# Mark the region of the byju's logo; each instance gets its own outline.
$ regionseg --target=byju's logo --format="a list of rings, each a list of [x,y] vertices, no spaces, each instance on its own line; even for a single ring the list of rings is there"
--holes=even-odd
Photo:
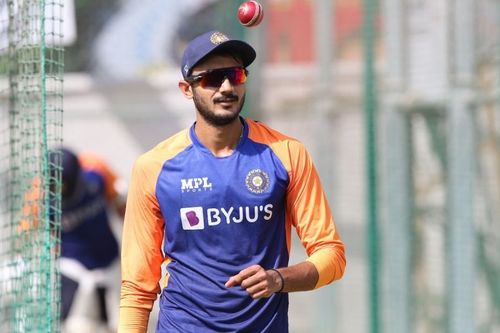
[[[194,192],[212,190],[212,184],[213,183],[209,182],[208,177],[203,177],[199,178],[195,178],[181,179],[181,190],[183,193],[186,192]]]
[[[239,224],[243,222],[250,223],[255,223],[259,221],[263,222],[272,220],[274,207],[273,204],[267,204],[263,205],[252,206],[224,207],[216,208],[214,207],[203,209],[203,207],[193,207],[181,208],[180,211],[182,226],[184,230],[203,230],[207,225],[207,228],[228,225],[232,223]]]
[[[180,208],[180,212],[183,230],[200,230],[204,229],[204,216],[202,207],[189,207],[187,208]]]

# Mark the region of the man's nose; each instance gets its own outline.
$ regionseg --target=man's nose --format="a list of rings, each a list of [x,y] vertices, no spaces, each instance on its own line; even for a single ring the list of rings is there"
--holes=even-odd
[[[220,91],[232,91],[234,88],[230,81],[227,77],[225,77],[220,87]]]

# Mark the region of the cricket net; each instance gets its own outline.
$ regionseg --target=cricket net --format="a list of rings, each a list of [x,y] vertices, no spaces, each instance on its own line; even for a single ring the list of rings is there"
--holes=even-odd
[[[51,150],[62,143],[62,107],[63,51],[61,46],[62,1],[26,0],[0,1],[0,199],[0,332],[59,332],[60,284],[56,261],[60,239],[60,201],[61,177],[60,156]]]

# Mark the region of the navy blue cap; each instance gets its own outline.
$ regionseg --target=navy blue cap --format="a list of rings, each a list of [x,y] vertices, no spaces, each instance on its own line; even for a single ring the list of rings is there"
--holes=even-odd
[[[216,51],[224,51],[226,50],[239,56],[243,62],[243,66],[246,67],[254,61],[256,57],[256,53],[252,46],[245,42],[240,40],[232,39],[222,32],[216,31],[209,31],[195,38],[189,43],[184,51],[181,64],[181,69],[183,77],[186,78],[191,74],[193,67],[206,57]]]

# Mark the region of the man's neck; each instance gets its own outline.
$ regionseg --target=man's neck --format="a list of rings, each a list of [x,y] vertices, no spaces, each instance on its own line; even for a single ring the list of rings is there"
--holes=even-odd
[[[240,141],[243,131],[243,125],[238,117],[234,122],[224,126],[215,126],[208,123],[203,120],[198,119],[195,126],[195,132],[199,141],[217,157],[225,157],[232,154]]]

